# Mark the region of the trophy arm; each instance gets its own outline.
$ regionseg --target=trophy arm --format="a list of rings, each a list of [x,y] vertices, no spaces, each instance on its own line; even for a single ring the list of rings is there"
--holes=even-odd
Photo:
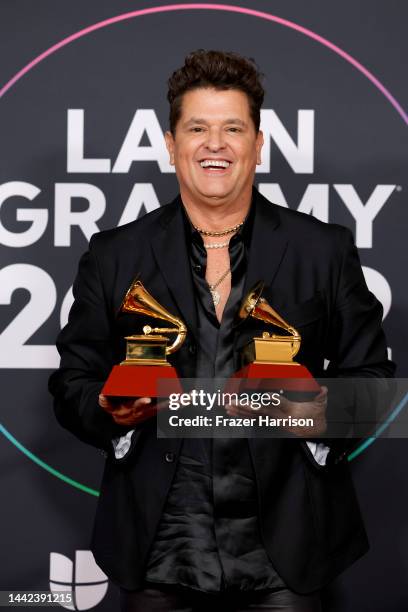
[[[179,329],[174,331],[178,331],[177,336],[174,342],[170,346],[166,347],[166,355],[172,354],[180,348],[184,342],[187,334],[187,329],[184,325],[180,325]]]
[[[292,358],[296,356],[300,349],[301,343],[301,336],[297,330],[293,327],[290,326],[287,331],[292,334],[293,337],[292,342]]]
[[[173,343],[165,348],[166,355],[172,354],[180,348],[184,342],[187,334],[187,329],[184,325],[180,323],[178,328],[153,328],[148,325],[144,326],[143,331],[145,335],[155,334],[172,333],[177,333],[177,337]]]
[[[176,352],[181,346],[186,338],[187,334],[187,328],[183,326],[182,328],[179,328],[176,339],[175,340],[170,346],[166,346],[166,355],[171,355],[171,354]]]

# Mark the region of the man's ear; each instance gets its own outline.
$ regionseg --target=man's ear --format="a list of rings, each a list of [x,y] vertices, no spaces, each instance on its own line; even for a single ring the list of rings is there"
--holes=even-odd
[[[262,163],[261,157],[261,153],[264,142],[264,138],[263,133],[260,129],[257,134],[256,140],[257,164],[258,166]]]
[[[174,157],[174,146],[175,146],[173,134],[169,131],[166,131],[164,136],[165,138],[166,147],[168,151],[170,158],[170,164],[173,165],[175,164]]]

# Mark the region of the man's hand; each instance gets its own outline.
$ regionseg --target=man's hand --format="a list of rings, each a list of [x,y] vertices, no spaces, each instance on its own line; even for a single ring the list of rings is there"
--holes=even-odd
[[[145,407],[149,405],[152,401],[150,397],[134,398],[111,398],[101,394],[99,396],[99,404],[102,408],[104,410],[111,415],[116,424],[127,426],[133,426],[140,422],[142,416],[145,411]]]
[[[309,427],[299,427],[283,426],[287,431],[299,437],[307,438],[320,437],[326,432],[327,424],[326,418],[327,400],[328,388],[323,386],[320,391],[312,400],[304,402],[291,401],[282,396],[279,406],[272,406],[262,407],[256,410],[250,406],[245,406],[234,403],[226,407],[227,413],[231,416],[252,416],[259,414],[273,417],[274,418],[285,418],[300,419],[313,418],[313,426]]]

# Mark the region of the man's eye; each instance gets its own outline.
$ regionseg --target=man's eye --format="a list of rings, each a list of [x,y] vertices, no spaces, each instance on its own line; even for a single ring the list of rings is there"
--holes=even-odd
[[[242,131],[239,128],[235,127],[230,127],[228,128],[227,128],[229,132],[236,133]]]
[[[196,127],[191,128],[191,131],[197,133],[202,132],[203,130],[203,128],[201,127],[196,126]]]

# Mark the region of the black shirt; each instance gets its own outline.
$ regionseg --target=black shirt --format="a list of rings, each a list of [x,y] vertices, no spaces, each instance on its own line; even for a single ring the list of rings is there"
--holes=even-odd
[[[273,567],[263,546],[259,530],[256,482],[246,439],[202,439],[183,439],[177,468],[150,554],[146,574],[147,582],[176,584],[207,592],[218,592],[226,590],[253,590],[282,587],[283,583]],[[233,358],[233,321],[242,298],[255,209],[253,205],[244,225],[230,240],[229,249],[231,268],[231,292],[224,310],[221,325],[217,320],[211,295],[205,278],[207,257],[201,236],[192,226],[186,214],[185,230],[190,248],[190,260],[195,290],[199,330],[196,376],[200,378],[229,377],[237,367]]]

